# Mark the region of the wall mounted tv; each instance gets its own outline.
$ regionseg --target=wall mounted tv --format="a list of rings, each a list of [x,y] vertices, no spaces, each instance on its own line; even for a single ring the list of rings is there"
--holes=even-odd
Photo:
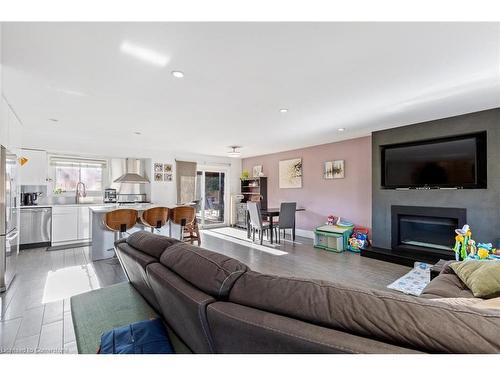
[[[382,187],[387,189],[406,188],[424,189],[429,188],[458,188],[481,189],[487,187],[487,153],[486,147],[487,141],[486,132],[413,142],[381,146],[382,178]]]

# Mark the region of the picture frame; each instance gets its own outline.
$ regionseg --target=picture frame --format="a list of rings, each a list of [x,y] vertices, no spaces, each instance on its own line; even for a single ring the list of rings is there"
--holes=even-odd
[[[302,176],[303,172],[302,165],[302,160],[303,159],[299,158],[292,159],[279,161],[279,188],[284,189],[298,188],[302,188]]]
[[[335,160],[331,161],[326,161],[324,162],[324,166],[323,175],[324,179],[341,179],[345,178],[345,161],[343,160]]]
[[[261,177],[263,175],[262,170],[262,165],[258,165],[253,167],[253,176],[254,178]]]
[[[164,181],[163,174],[164,173],[155,172],[154,175],[154,181],[157,182],[162,182]]]

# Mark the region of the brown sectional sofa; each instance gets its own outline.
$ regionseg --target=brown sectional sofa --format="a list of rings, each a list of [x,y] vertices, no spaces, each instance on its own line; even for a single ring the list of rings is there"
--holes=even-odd
[[[430,300],[439,291],[428,290],[427,299],[321,281],[281,277],[254,272],[241,262],[223,255],[148,232],[138,232],[116,243],[117,255],[132,284],[161,315],[169,328],[175,332],[194,353],[456,353],[500,353],[500,312],[452,306]]]

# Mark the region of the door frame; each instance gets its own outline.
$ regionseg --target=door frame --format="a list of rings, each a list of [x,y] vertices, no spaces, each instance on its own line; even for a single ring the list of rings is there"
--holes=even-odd
[[[204,224],[204,215],[202,217],[202,222],[199,224],[202,229],[228,226],[230,215],[229,217],[230,193],[230,165],[224,165],[198,164],[197,167],[196,172],[203,172],[201,180],[200,193],[204,195],[205,172],[217,172],[224,173],[224,195],[223,193],[224,201],[224,220],[222,223],[212,224]],[[201,204],[201,209],[203,213],[205,208],[205,199],[202,199]]]

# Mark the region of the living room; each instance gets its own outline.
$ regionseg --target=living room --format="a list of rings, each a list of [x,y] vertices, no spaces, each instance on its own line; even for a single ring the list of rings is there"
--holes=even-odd
[[[25,354],[70,354],[59,358],[95,358],[76,354],[386,354],[396,361],[424,354],[500,354],[500,145],[500,23],[441,19],[424,22],[402,22],[407,19],[337,19],[302,22],[300,17],[271,22],[236,22],[240,17],[183,20],[123,19],[75,20],[62,12],[59,20],[21,17],[0,18],[1,159],[0,180],[0,351],[15,362]],[[272,363],[281,357],[267,356]]]

